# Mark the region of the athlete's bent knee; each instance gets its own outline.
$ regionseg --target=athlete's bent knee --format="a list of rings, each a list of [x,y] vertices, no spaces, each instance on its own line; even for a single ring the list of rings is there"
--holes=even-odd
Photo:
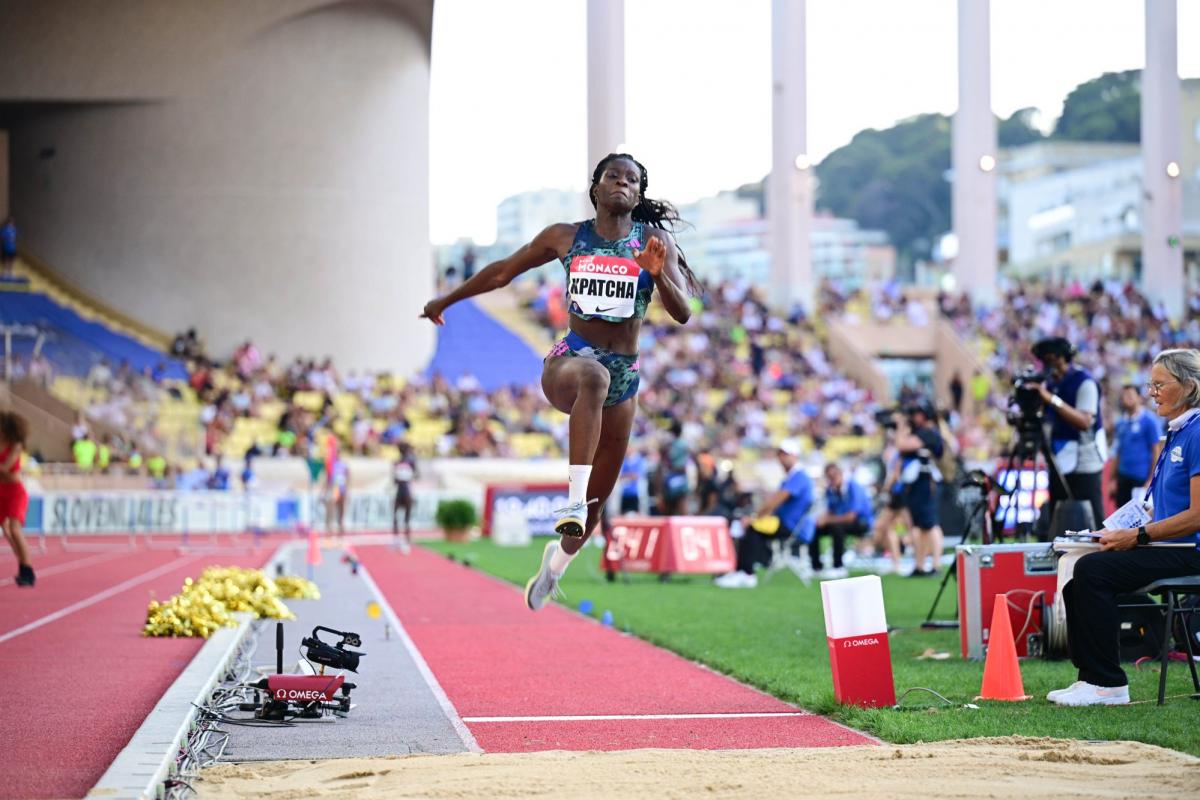
[[[581,371],[578,380],[578,391],[584,394],[603,397],[607,394],[610,382],[610,377],[607,370],[597,365],[597,368],[590,368]]]

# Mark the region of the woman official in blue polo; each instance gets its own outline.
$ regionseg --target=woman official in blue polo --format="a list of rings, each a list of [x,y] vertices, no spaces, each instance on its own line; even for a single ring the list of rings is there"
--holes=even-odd
[[[1200,574],[1200,402],[1200,351],[1193,349],[1165,350],[1154,359],[1147,391],[1156,402],[1156,412],[1166,423],[1168,433],[1151,477],[1150,496],[1153,502],[1153,520],[1140,528],[1112,530],[1100,537],[1101,551],[1081,557],[1062,593],[1066,606],[1068,645],[1080,679],[1072,686],[1049,693],[1048,700],[1064,705],[1129,704],[1128,681],[1120,665],[1117,596],[1159,579]],[[1153,547],[1151,543],[1192,544],[1188,547]]]

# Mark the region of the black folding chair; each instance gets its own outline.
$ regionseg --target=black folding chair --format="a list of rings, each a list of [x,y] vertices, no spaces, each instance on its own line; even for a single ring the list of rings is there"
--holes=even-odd
[[[1199,610],[1194,608],[1182,608],[1179,603],[1181,596],[1200,594],[1200,574],[1159,580],[1135,590],[1134,594],[1153,594],[1162,595],[1164,602],[1156,605],[1165,611],[1165,618],[1162,641],[1158,704],[1163,706],[1165,699],[1167,668],[1174,638],[1173,627],[1177,613],[1183,622],[1185,649],[1195,692],[1200,696],[1200,676],[1198,676],[1192,638],[1187,622],[1188,616]]]

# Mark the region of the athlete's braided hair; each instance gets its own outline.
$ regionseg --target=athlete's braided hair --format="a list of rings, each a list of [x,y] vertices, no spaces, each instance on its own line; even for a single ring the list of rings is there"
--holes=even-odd
[[[673,236],[678,230],[687,224],[680,216],[676,208],[667,201],[649,199],[645,194],[648,186],[648,172],[645,166],[628,153],[610,153],[601,160],[593,172],[589,194],[594,209],[597,205],[595,190],[607,165],[614,160],[623,159],[631,161],[638,167],[640,175],[638,202],[632,211],[632,220],[669,230]],[[701,291],[701,284],[687,263],[683,250],[676,244],[679,266],[685,277],[690,295],[698,295]]]

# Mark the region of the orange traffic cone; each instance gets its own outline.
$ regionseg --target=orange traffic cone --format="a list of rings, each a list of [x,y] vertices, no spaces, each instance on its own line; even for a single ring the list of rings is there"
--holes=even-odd
[[[306,563],[311,567],[321,564],[322,559],[320,545],[317,533],[314,528],[310,528],[308,532],[308,544],[306,558]]]
[[[1007,597],[1002,594],[996,594],[980,697],[976,699],[1011,701],[1019,701],[1029,699],[1024,693],[1023,686],[1007,604]]]

